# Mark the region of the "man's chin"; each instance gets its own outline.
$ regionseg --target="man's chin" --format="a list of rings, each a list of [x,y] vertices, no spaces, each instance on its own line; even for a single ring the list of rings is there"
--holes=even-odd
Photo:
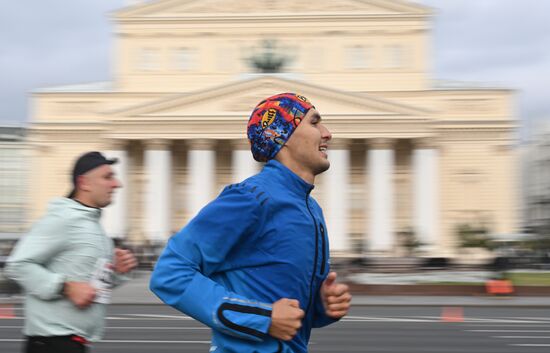
[[[315,175],[318,175],[326,171],[330,168],[330,162],[327,160],[325,160],[325,163],[319,165],[319,169],[318,167],[317,172]]]
[[[102,203],[97,207],[102,208],[109,206],[111,203],[112,205],[112,200],[108,200]]]

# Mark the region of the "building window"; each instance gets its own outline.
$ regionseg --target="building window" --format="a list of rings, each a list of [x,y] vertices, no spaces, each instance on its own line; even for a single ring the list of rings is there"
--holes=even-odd
[[[144,71],[148,71],[157,70],[159,67],[159,54],[157,50],[150,48],[142,48],[138,55],[138,69]]]
[[[176,51],[175,57],[176,69],[182,71],[189,71],[195,69],[196,65],[197,57],[196,50],[191,48],[178,48]]]
[[[386,55],[385,66],[388,68],[400,68],[404,67],[405,63],[405,51],[403,45],[390,45],[385,48]]]
[[[346,47],[345,59],[346,63],[346,68],[351,69],[366,69],[372,66],[372,49],[369,47],[358,45]]]

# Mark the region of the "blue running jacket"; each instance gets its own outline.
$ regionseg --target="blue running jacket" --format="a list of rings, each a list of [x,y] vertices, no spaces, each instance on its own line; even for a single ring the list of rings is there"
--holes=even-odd
[[[279,162],[271,159],[261,172],[240,183],[227,186],[217,198],[206,206],[178,233],[169,240],[155,267],[151,277],[150,288],[162,301],[212,328],[211,353],[287,352],[300,353],[307,352],[307,346],[312,328],[324,326],[336,321],[326,316],[319,292],[320,288],[329,271],[329,250],[327,232],[321,208],[310,195],[313,186],[306,182]],[[291,341],[280,341],[268,335],[271,319],[271,304],[282,298],[297,299],[305,313],[301,329]]]

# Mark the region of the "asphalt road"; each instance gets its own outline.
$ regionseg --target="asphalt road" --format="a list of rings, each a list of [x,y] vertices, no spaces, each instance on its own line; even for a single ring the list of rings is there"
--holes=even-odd
[[[341,353],[354,352],[389,353],[541,353],[550,351],[550,308],[440,307],[383,307],[355,306],[347,318],[329,327],[314,331],[310,344],[310,353],[324,352]],[[92,353],[190,353],[209,351],[209,328],[165,306],[159,305],[111,305],[108,316],[106,336],[102,342],[94,344]],[[21,352],[22,341],[20,332],[22,324],[21,309],[3,306],[0,310],[0,353]]]

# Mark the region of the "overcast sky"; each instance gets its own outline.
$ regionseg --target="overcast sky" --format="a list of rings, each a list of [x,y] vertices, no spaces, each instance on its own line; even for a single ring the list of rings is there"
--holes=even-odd
[[[550,120],[550,4],[550,0],[415,0],[420,3],[434,7],[432,52],[433,78],[469,81],[487,82],[517,89],[517,114],[522,126],[522,135],[524,139],[539,121]],[[35,88],[111,80],[112,47],[112,24],[107,16],[108,12],[121,8],[128,1],[122,0],[17,0],[3,2],[3,9],[0,13],[0,124],[20,125],[26,123],[29,114],[28,93]]]

